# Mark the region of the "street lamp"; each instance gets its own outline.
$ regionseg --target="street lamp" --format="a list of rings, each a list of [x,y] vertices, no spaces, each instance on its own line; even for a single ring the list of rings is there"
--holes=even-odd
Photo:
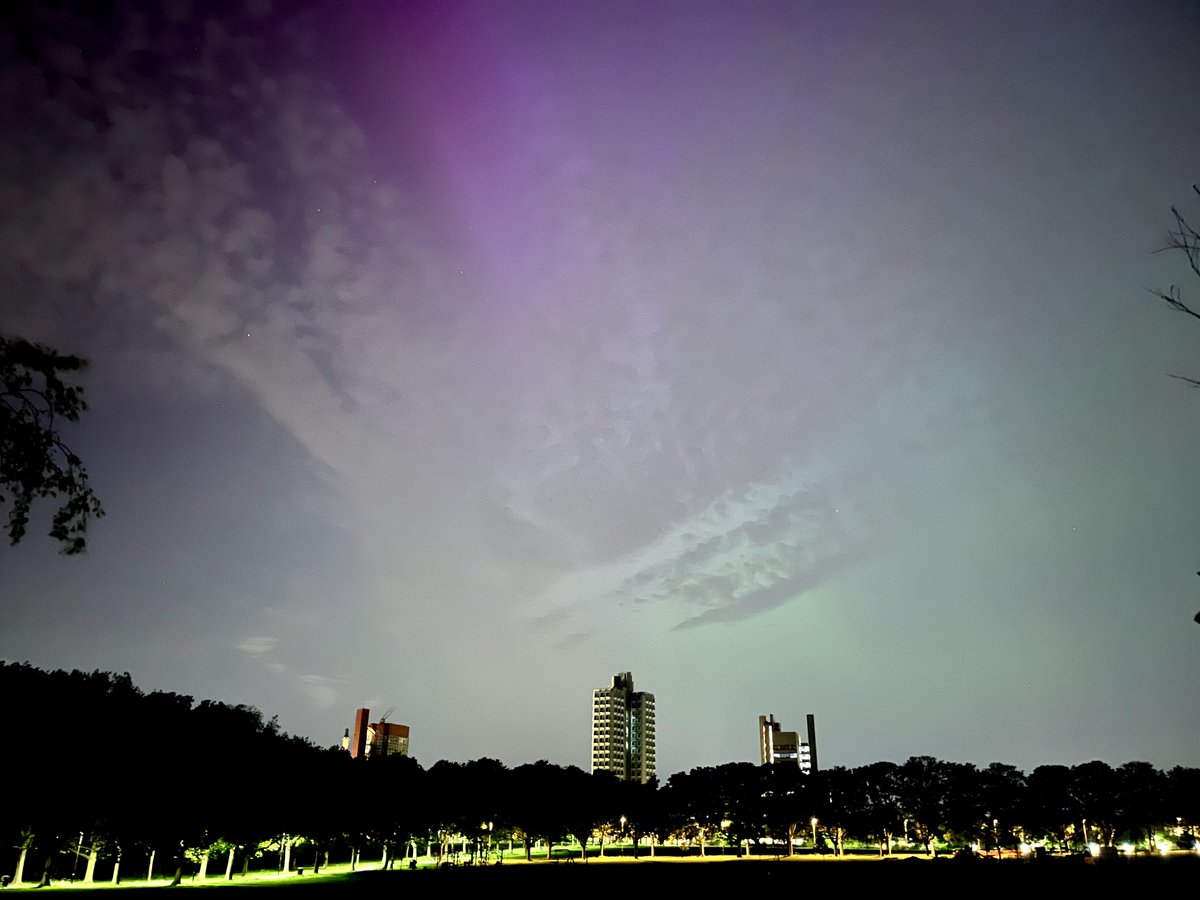
[[[487,835],[487,843],[486,848],[483,852],[485,862],[490,856],[492,841],[492,836],[494,825],[493,821],[486,821],[481,823],[481,833]]]
[[[78,862],[81,855],[82,843],[85,834],[81,831],[79,834],[79,840],[76,855],[73,866],[72,881],[76,880]]]
[[[810,821],[810,823],[812,830],[812,839],[814,850],[816,849],[817,843],[817,837],[816,830],[818,823],[817,817],[813,816]]]

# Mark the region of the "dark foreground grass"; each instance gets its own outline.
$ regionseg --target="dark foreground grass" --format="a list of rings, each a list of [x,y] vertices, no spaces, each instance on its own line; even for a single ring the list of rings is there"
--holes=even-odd
[[[177,887],[52,887],[47,893],[104,898],[167,890],[210,897],[216,893],[237,892],[245,900],[248,892],[257,890],[273,899],[296,894],[333,898],[348,894],[402,896],[406,898],[476,896],[538,897],[551,895],[583,897],[619,891],[712,896],[714,892],[795,891],[824,888],[853,891],[878,889],[999,890],[1041,890],[1057,888],[1074,891],[1104,888],[1104,893],[1123,888],[1143,890],[1166,885],[1195,884],[1200,880],[1200,857],[1184,855],[1165,858],[1150,857],[1104,861],[1061,859],[1034,861],[896,858],[887,860],[806,860],[620,861],[512,863],[499,866],[362,872],[328,876],[199,885],[185,883]],[[25,895],[28,889],[9,888],[4,895]]]

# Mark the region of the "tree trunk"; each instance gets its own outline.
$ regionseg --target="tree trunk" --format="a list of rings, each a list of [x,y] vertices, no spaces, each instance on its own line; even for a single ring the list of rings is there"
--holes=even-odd
[[[351,849],[350,866],[350,871],[353,872],[356,870],[357,855],[357,851],[353,848]]]
[[[703,857],[705,856],[705,836],[702,830],[699,837],[700,852],[700,856]]]
[[[531,861],[531,852],[532,848],[531,846],[531,842],[528,836],[526,836],[523,842],[525,851],[525,857],[527,862]]]
[[[153,876],[154,863],[155,859],[156,851],[152,850],[149,861],[147,880],[148,882],[152,880]]]
[[[37,887],[47,887],[51,884],[50,873],[52,862],[52,856],[47,856],[44,865],[41,879],[38,883]]]
[[[290,838],[285,838],[284,842],[283,865],[283,872],[286,874],[291,871],[291,842]],[[385,860],[386,858],[386,844],[385,846]]]
[[[654,859],[655,853],[655,846],[656,840],[655,835],[651,834],[649,838],[649,856]]]
[[[185,860],[184,855],[183,844],[181,841],[178,847],[173,854],[174,872],[171,880],[168,886],[173,887],[178,886],[182,880],[182,874]]]
[[[207,876],[207,872],[209,861],[210,852],[207,848],[201,857],[198,875],[198,878],[202,884]]]
[[[94,840],[89,852],[88,860],[85,872],[84,883],[90,884],[94,883],[95,870],[98,857],[98,844]]]
[[[114,886],[120,883],[120,867],[122,852],[120,848],[118,847],[116,858],[114,864],[113,872],[111,882]]]
[[[546,859],[548,860],[552,859],[552,850],[553,842],[552,838],[547,837],[546,842],[547,846],[547,850]]]
[[[235,849],[232,845],[228,851],[227,862],[225,876],[225,880],[232,881],[233,877],[233,868],[235,856]]]
[[[19,885],[24,881],[24,871],[29,845],[28,841],[21,846],[13,882],[14,884]]]

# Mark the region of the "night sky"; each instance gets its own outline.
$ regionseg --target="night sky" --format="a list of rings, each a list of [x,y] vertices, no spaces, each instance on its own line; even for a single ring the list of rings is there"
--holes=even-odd
[[[1200,764],[1200,502],[1200,392],[1167,374],[1200,375],[1200,325],[1150,295],[1174,283],[1200,304],[1200,282],[1165,245],[1172,203],[1200,222],[1199,8],[1193,3],[785,3],[701,2],[249,3],[81,4],[87,14],[6,3],[0,35],[0,329],[86,356],[88,413],[67,433],[109,515],[92,527],[85,557],[62,557],[48,537],[48,504],[23,544],[0,548],[0,658],[51,667],[128,671],[140,686],[253,705],[321,745],[336,743],[360,704],[410,725],[416,758],[588,764],[591,691],[624,670],[657,699],[659,774],[757,756],[757,715],[771,713],[792,729],[814,712],[823,767],[929,755],[963,762]]]

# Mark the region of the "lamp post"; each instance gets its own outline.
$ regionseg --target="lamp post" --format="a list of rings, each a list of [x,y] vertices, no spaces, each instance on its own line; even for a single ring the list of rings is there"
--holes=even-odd
[[[818,823],[817,817],[813,816],[810,821],[810,823],[812,830],[812,839],[814,851],[816,850],[817,844],[817,833],[816,831]]]
[[[489,859],[492,845],[492,836],[494,825],[493,821],[486,821],[481,823],[480,829],[481,835],[486,834],[487,840],[486,847],[483,851],[483,858],[485,862]]]
[[[79,840],[76,855],[73,866],[72,881],[76,880],[78,862],[81,855],[82,841],[84,837],[82,830],[79,834]]]

